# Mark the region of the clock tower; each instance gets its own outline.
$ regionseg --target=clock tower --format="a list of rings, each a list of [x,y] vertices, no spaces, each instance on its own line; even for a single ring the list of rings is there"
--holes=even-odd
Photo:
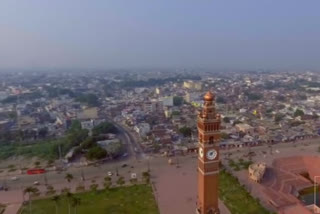
[[[215,98],[214,94],[209,91],[204,96],[204,105],[202,111],[199,113],[197,121],[199,143],[198,146],[198,186],[197,209],[197,214],[219,214],[218,201],[218,188],[219,166],[219,160],[220,120],[220,115],[216,114],[215,107]]]

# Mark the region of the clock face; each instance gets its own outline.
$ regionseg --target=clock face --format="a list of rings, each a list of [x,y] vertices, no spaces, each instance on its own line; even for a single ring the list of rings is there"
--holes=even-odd
[[[199,151],[199,155],[202,159],[204,155],[204,154],[203,150],[200,146]]]
[[[214,160],[215,159],[217,155],[217,151],[213,149],[212,149],[208,151],[206,157],[210,160]]]

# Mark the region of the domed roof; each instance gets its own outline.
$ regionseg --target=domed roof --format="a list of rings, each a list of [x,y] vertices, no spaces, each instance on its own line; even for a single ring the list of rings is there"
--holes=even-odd
[[[214,95],[211,91],[208,91],[204,96],[204,100],[207,101],[213,101],[215,96]]]

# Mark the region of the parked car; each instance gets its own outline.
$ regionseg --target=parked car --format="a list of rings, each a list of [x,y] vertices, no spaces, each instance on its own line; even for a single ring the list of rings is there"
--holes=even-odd
[[[113,174],[113,173],[109,171],[107,174],[109,175],[107,176],[112,176]]]
[[[40,182],[39,181],[35,181],[33,184],[37,186],[38,185],[40,185]]]
[[[124,164],[120,167],[124,168],[128,166],[127,164]]]
[[[0,191],[8,191],[8,188],[4,186],[0,186]]]
[[[136,173],[131,173],[131,177],[132,179],[136,179],[137,177]]]

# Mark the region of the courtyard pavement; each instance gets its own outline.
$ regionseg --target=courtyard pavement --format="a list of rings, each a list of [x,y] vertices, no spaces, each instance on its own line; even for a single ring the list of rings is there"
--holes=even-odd
[[[152,183],[153,181],[155,195],[159,208],[161,214],[175,214],[179,213],[188,214],[194,214],[196,211],[197,182],[197,173],[196,169],[197,163],[196,155],[192,156],[194,157],[189,156],[183,157],[179,157],[179,159],[174,158],[175,163],[179,161],[178,168],[176,164],[172,165],[166,164],[167,160],[165,157],[162,161],[165,163],[159,165],[156,169],[152,169],[151,173],[152,175]],[[219,200],[219,206],[221,214],[230,214],[230,213],[223,203]]]

